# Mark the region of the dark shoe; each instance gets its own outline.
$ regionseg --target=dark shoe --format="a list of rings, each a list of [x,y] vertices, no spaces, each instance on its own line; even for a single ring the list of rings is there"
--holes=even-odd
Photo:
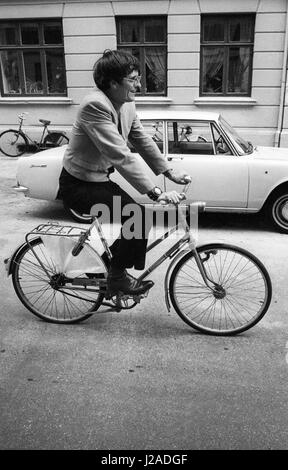
[[[149,280],[140,282],[140,284],[134,277],[130,275],[126,271],[117,276],[110,272],[107,279],[107,291],[110,296],[112,296],[120,292],[127,295],[138,295],[143,294],[153,286],[154,282]]]

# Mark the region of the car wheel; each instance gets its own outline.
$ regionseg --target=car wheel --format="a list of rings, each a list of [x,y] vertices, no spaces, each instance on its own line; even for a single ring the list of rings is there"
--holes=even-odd
[[[274,195],[270,202],[268,206],[269,213],[268,213],[270,220],[276,229],[280,232],[288,234],[288,189],[284,192],[279,193]]]
[[[85,215],[80,213],[73,209],[64,205],[64,207],[66,211],[75,221],[80,222],[78,223],[90,224],[92,223],[92,219],[89,215]]]

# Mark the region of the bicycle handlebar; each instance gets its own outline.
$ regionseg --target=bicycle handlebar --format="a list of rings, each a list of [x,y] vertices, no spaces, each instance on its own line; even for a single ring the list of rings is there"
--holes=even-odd
[[[159,204],[164,206],[168,205],[173,204],[176,206],[177,206],[177,203],[172,203],[172,201],[165,200],[161,200],[160,202],[159,200]],[[182,201],[186,199],[186,195],[184,193],[180,193],[179,196],[180,196],[180,200]]]
[[[25,115],[30,114],[28,112],[24,112],[20,114],[19,113],[18,117],[20,120],[24,120],[25,119]]]
[[[191,177],[189,176],[187,176],[186,179],[186,183],[184,187],[183,192],[182,190],[180,194],[179,192],[180,198],[181,202],[182,201],[186,199],[186,195],[192,181]],[[159,204],[163,205],[163,206],[171,204],[171,202],[167,201],[159,201]],[[178,204],[173,204],[176,205]]]

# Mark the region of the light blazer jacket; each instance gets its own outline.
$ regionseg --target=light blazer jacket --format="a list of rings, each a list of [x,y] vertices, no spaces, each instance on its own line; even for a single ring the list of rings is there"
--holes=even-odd
[[[136,114],[135,102],[124,103],[120,109],[119,118],[114,107],[106,95],[96,87],[91,93],[86,96],[81,104],[73,127],[71,139],[64,156],[63,167],[71,174],[77,178],[86,181],[99,182],[108,180],[109,169],[112,165],[136,189],[143,194],[154,188],[153,182],[142,172],[142,168],[139,162],[139,155],[131,152],[127,145],[128,140],[153,171],[157,175],[168,169],[168,165],[152,138],[146,134]],[[119,119],[121,124],[122,136],[118,129]]]

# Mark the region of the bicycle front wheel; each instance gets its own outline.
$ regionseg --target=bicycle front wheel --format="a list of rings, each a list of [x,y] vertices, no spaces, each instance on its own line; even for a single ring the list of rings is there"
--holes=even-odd
[[[12,269],[12,280],[15,291],[21,302],[35,315],[46,321],[56,323],[74,323],[82,321],[88,318],[98,309],[102,302],[104,295],[98,291],[93,292],[82,289],[78,289],[71,284],[67,285],[63,283],[59,282],[59,275],[54,262],[46,248],[41,238],[35,238],[29,244],[25,243],[16,255],[13,262]],[[88,278],[87,274],[83,273],[83,275],[76,277]]]
[[[216,285],[209,283],[210,289],[205,283],[198,268],[193,252],[189,252],[177,263],[170,278],[169,289],[172,305],[181,318],[190,326],[204,333],[215,335],[234,335],[249,329],[259,321],[267,311],[271,302],[272,290],[271,282],[268,272],[260,260],[246,250],[236,246],[217,243],[207,245],[197,248],[198,252],[207,275]]]
[[[28,143],[26,136],[23,133],[16,130],[7,130],[0,134],[0,151],[7,156],[12,157],[18,157],[25,153]]]

